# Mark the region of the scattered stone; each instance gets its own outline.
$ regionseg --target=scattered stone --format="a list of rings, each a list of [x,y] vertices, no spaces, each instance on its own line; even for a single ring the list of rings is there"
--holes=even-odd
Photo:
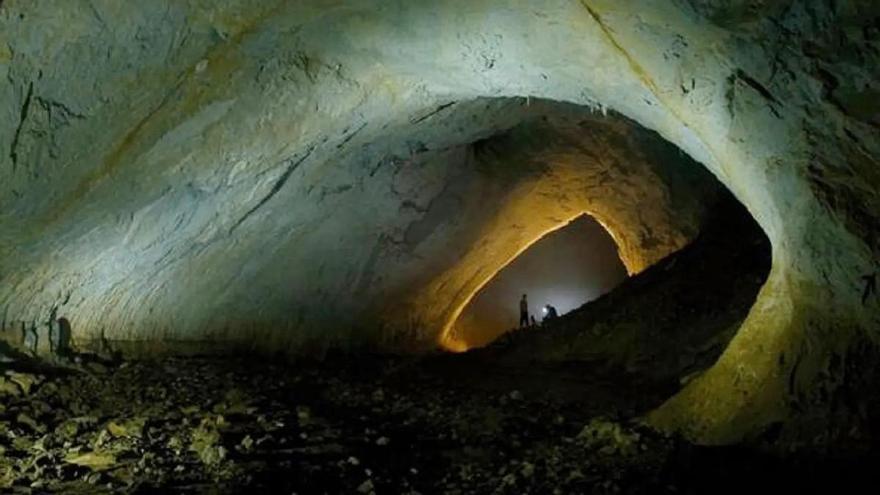
[[[308,407],[302,406],[298,406],[296,410],[297,412],[297,419],[300,425],[301,426],[305,426],[309,424],[311,417],[311,412]]]
[[[213,466],[220,463],[225,459],[227,451],[222,445],[218,445],[220,438],[220,434],[216,428],[217,421],[209,419],[205,419],[199,427],[193,430],[190,450],[196,453],[201,461],[208,466]]]
[[[239,445],[239,450],[246,453],[252,450],[254,445],[254,441],[250,435],[246,435],[242,440]]]
[[[30,394],[33,387],[42,382],[43,378],[42,377],[26,373],[20,373],[13,371],[7,371],[6,374],[7,378],[18,386],[25,395]]]
[[[586,448],[597,449],[602,455],[627,456],[638,455],[640,435],[636,432],[624,430],[619,424],[599,418],[593,420],[582,429],[577,438]]]
[[[642,433],[618,423],[577,415],[582,407],[561,409],[560,405],[499,388],[501,394],[450,387],[450,383],[413,372],[401,383],[376,385],[377,377],[345,371],[333,364],[315,365],[314,371],[278,387],[273,377],[294,375],[291,369],[204,359],[182,360],[170,359],[163,363],[133,361],[105,376],[83,373],[48,377],[24,396],[18,383],[0,375],[19,395],[4,395],[0,403],[0,494],[19,486],[35,492],[76,493],[132,492],[136,486],[185,486],[197,493],[215,486],[228,487],[231,492],[248,493],[254,480],[271,480],[279,486],[258,488],[269,493],[310,493],[309,484],[318,479],[328,493],[490,493],[496,490],[506,493],[567,493],[614,492],[621,484],[601,485],[606,480],[649,478],[665,461],[663,444],[647,443]],[[566,427],[579,421],[587,425],[575,436]],[[499,407],[499,397],[517,407]],[[642,454],[630,455],[634,444]]]
[[[5,377],[0,376],[0,396],[6,395],[17,396],[21,395],[22,391],[18,385]]]
[[[37,432],[41,433],[45,431],[45,426],[39,423],[35,420],[25,413],[19,413],[16,418],[16,422],[20,424],[28,426],[31,430]]]
[[[120,422],[112,421],[107,424],[107,431],[114,437],[135,437],[140,438],[143,433],[143,429],[146,421],[145,418],[132,418]]]
[[[116,463],[116,458],[113,454],[105,452],[88,452],[82,453],[76,452],[70,454],[64,458],[64,461],[69,464],[87,467],[93,470],[104,470],[114,466]]]
[[[189,405],[191,406],[186,406],[182,408],[181,409],[181,413],[185,415],[190,416],[196,415],[200,412],[200,408],[198,406],[194,405]]]
[[[359,485],[357,489],[359,493],[365,494],[374,493],[374,486],[373,481],[368,479]]]

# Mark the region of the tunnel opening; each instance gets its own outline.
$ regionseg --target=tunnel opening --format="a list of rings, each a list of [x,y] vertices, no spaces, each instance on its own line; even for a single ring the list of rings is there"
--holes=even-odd
[[[627,271],[619,256],[614,240],[603,226],[587,213],[571,220],[537,240],[502,269],[474,295],[453,325],[451,332],[463,346],[472,349],[487,345],[506,333],[524,327],[534,327],[549,319],[547,304],[551,305],[561,316],[609,292],[627,277]],[[520,299],[526,295],[525,323],[521,321]]]
[[[703,455],[707,450],[628,421],[645,411],[648,425],[705,444],[766,441],[783,453],[853,444],[876,452],[876,408],[868,397],[877,387],[878,297],[878,73],[880,50],[876,0],[683,0],[672,2],[440,0],[429,2],[194,1],[100,2],[0,1],[0,208],[0,490],[19,492],[143,491],[333,493],[704,493],[757,479],[777,467],[750,449],[742,463]],[[607,229],[630,276],[610,292],[536,329],[507,332],[481,348],[457,322],[486,285],[538,239],[586,211]],[[809,487],[810,467],[826,468],[827,455],[788,478]],[[698,486],[703,461],[727,475]],[[207,358],[172,359],[186,345]],[[282,365],[261,359],[276,352],[292,360]],[[144,359],[153,345],[162,348],[158,362]],[[773,243],[770,275],[768,246],[753,216]],[[132,351],[127,362],[116,359],[123,345]],[[431,354],[440,346],[469,352]]]
[[[708,211],[704,227],[690,243],[630,277],[621,277],[608,292],[536,327],[497,332],[495,341],[456,355],[459,379],[476,387],[511,386],[511,382],[533,394],[564,394],[564,400],[589,399],[595,413],[629,418],[646,413],[659,406],[712,366],[727,347],[749,314],[770,272],[771,250],[767,236],[746,209],[730,193],[722,192]],[[455,326],[458,331],[472,329],[479,337],[470,337],[474,342],[484,335],[482,327]],[[517,315],[519,299],[513,298],[504,309]],[[488,295],[503,293],[489,282],[485,287]],[[578,384],[573,387],[546,385],[551,382]],[[468,342],[467,333],[451,338]]]
[[[504,192],[488,203],[481,203],[464,215],[489,215],[478,234],[434,282],[426,284],[426,299],[415,298],[418,310],[435,308],[445,321],[438,343],[456,355],[437,358],[437,373],[467,388],[494,390],[515,387],[538,396],[550,395],[559,400],[592,400],[591,412],[629,418],[656,410],[715,365],[748,317],[771,271],[770,239],[746,207],[705,168],[662,137],[617,114],[553,101],[533,100],[519,105],[534,105],[522,121],[467,144],[471,184],[485,181]],[[513,271],[543,247],[571,230],[587,214],[597,223],[611,255],[604,265],[616,266],[617,277],[595,299],[582,290],[578,303],[559,304],[561,317],[531,328],[510,330],[518,326],[520,297],[526,292],[530,311],[540,323],[542,306],[562,297],[540,289],[523,290]],[[566,275],[589,271],[588,263],[576,262]],[[495,100],[500,105],[517,104],[515,100]],[[565,265],[565,257],[557,252],[555,261]]]
[[[662,136],[611,110],[551,100],[513,97],[454,101],[430,108],[419,107],[376,124],[345,130],[337,141],[284,163],[278,187],[232,225],[229,235],[235,234],[232,285],[211,286],[213,279],[194,276],[181,297],[199,299],[207,292],[226,304],[205,316],[198,313],[212,306],[196,304],[171,326],[158,326],[162,338],[124,338],[149,333],[165,313],[139,314],[149,304],[106,308],[102,316],[120,314],[128,324],[109,327],[121,339],[113,345],[142,353],[158,341],[171,351],[253,353],[323,354],[329,349],[423,352],[437,348],[461,351],[487,346],[485,355],[510,365],[531,360],[622,370],[621,376],[638,375],[654,384],[652,399],[669,397],[680,385],[713,362],[729,341],[752,304],[737,305],[736,318],[718,318],[703,340],[678,348],[653,344],[664,332],[651,331],[657,322],[642,318],[649,307],[621,302],[634,316],[629,323],[611,310],[588,325],[583,318],[604,301],[615,300],[653,267],[712,231],[712,225],[751,222],[743,239],[761,231],[748,212],[707,169]],[[588,211],[617,277],[626,273],[637,277],[589,305],[582,304],[614,287],[620,279],[581,290],[579,297],[519,288],[503,296],[491,296],[492,283],[543,243],[576,227]],[[529,341],[533,332],[516,332],[497,338],[512,327],[510,320],[479,321],[481,303],[503,300],[504,312],[517,318],[517,302],[523,291],[531,296],[530,312],[542,321],[541,306],[552,303],[563,317],[543,327],[537,344]],[[686,328],[682,314],[711,315],[714,311],[660,298],[651,304],[670,307],[665,319]],[[82,348],[101,349],[105,337],[82,338],[85,332],[103,329],[103,322],[85,322],[77,339]],[[151,303],[179,306],[178,292],[153,290]],[[189,183],[173,212],[204,194]],[[737,283],[752,299],[766,277],[766,271],[752,283]],[[617,347],[596,345],[595,329],[611,330],[620,323],[622,331],[601,333],[605,342],[618,341]],[[134,245],[152,240],[150,229],[128,233]],[[725,275],[704,279],[707,294],[726,293],[711,286]],[[297,225],[292,219],[302,210],[316,217]],[[266,249],[267,257],[242,258],[250,249]],[[44,329],[39,324],[24,322],[33,335]],[[202,326],[211,322],[201,339],[191,338]],[[713,308],[726,308],[728,302],[719,296]],[[204,245],[183,243],[184,253]],[[105,286],[99,275],[88,281]],[[308,159],[325,152],[324,161]],[[632,410],[647,411],[642,403]]]
[[[729,304],[737,306],[735,320],[727,319],[723,329],[717,324],[713,330],[724,336],[705,353],[713,364],[744,320],[770,271],[769,239],[747,209],[709,171],[664,138],[615,113],[564,103],[537,99],[518,103],[527,109],[520,122],[468,144],[472,159],[470,181],[501,184],[503,193],[492,205],[480,205],[472,211],[476,215],[491,215],[479,235],[441,276],[426,286],[427,300],[418,300],[418,310],[436,308],[444,320],[439,342],[446,351],[462,352],[489,345],[503,335],[514,337],[508,331],[518,326],[519,299],[526,290],[516,290],[510,285],[530,286],[523,281],[504,283],[519,262],[524,263],[555,237],[571,230],[569,224],[586,215],[595,221],[605,243],[606,267],[619,276],[640,274],[700,240],[702,244],[713,241],[754,270],[743,270],[755,275],[750,283],[742,283],[743,298],[712,286],[723,283],[724,272],[716,265],[717,275],[700,277],[708,294],[721,293],[713,308],[693,308],[689,312],[722,313]],[[529,311],[540,323],[544,305],[570,297],[537,286],[529,298]],[[618,285],[610,282],[602,288],[583,289],[579,303],[564,302],[561,313],[568,313]],[[556,341],[557,351],[544,351],[576,361],[582,358],[560,350],[573,344]],[[590,263],[575,263],[565,276],[588,272]],[[516,99],[475,101],[504,105],[517,103]],[[725,231],[715,230],[713,223],[735,226]],[[736,236],[751,240],[738,247],[734,241]],[[452,300],[451,306],[436,306],[438,295],[441,301]],[[553,260],[564,265],[564,254]]]

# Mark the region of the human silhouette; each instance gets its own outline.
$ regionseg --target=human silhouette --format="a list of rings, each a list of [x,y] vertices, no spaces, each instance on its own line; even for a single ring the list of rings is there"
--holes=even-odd
[[[520,303],[520,312],[519,327],[521,328],[525,327],[529,325],[529,319],[528,306],[527,295],[523,293]]]
[[[545,315],[543,319],[545,321],[552,320],[558,317],[558,313],[555,307],[547,303],[544,308]]]

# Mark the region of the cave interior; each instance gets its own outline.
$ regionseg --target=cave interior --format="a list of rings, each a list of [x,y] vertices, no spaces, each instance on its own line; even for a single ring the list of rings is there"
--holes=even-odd
[[[871,481],[880,424],[880,298],[876,286],[880,239],[880,5],[874,0],[545,0],[182,1],[0,0],[0,187],[0,491],[11,493],[740,493],[746,489],[842,489]]]

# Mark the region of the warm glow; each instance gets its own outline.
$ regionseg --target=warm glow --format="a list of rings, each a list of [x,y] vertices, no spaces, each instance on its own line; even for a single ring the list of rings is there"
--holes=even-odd
[[[463,301],[455,310],[447,322],[438,340],[438,344],[444,349],[453,352],[464,352],[472,347],[455,334],[455,324],[466,308],[481,290],[502,271],[515,260],[542,239],[556,231],[566,227],[580,217],[586,215],[596,218],[591,212],[581,211],[541,232],[517,251],[492,273],[487,276]],[[606,230],[617,243],[617,239],[604,223],[597,220],[602,227]],[[545,302],[540,302],[540,306],[544,306]]]
[[[462,353],[468,351],[470,348],[467,343],[461,340],[456,339],[450,335],[444,335],[441,339],[440,344],[443,349],[449,352],[458,353]]]

